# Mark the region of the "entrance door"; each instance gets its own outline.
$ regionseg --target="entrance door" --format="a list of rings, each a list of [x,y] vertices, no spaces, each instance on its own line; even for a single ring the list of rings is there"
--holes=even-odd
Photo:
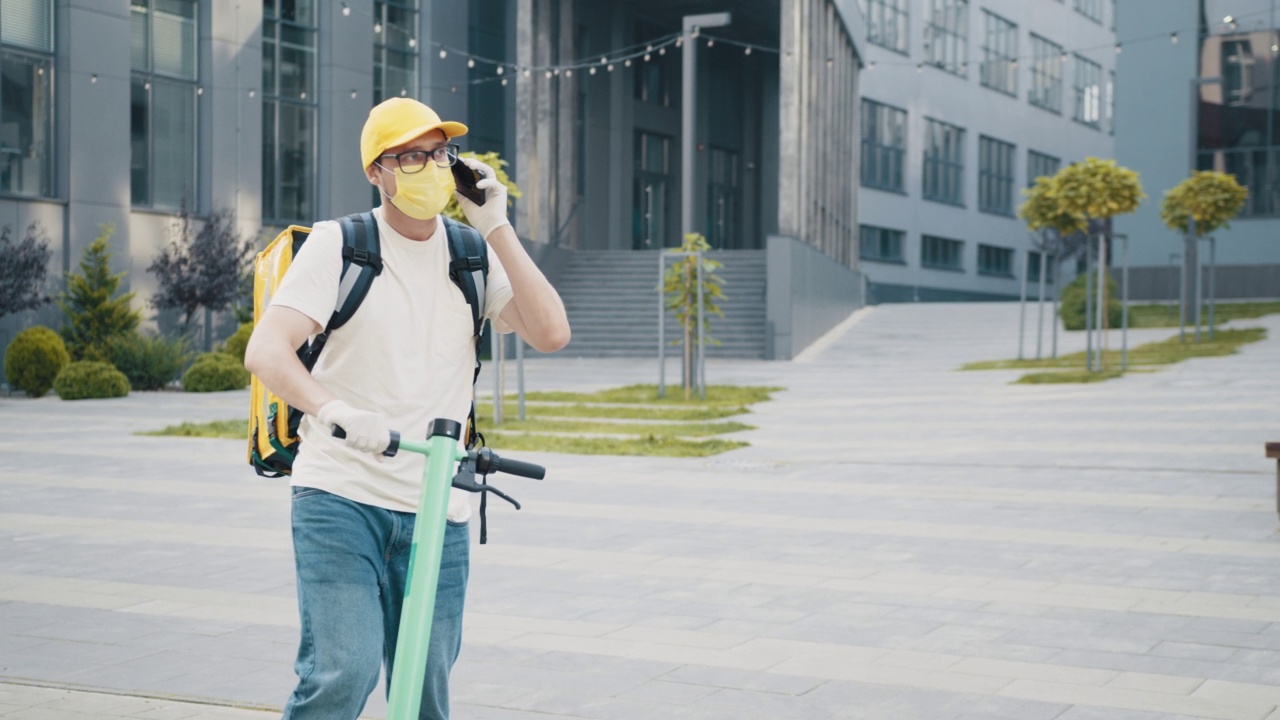
[[[706,225],[708,242],[713,249],[736,249],[742,247],[742,239],[738,229],[739,206],[739,153],[712,146],[710,150]]]

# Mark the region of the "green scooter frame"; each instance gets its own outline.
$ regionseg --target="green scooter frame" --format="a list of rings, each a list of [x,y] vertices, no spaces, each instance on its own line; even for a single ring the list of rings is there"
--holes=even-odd
[[[477,484],[456,472],[458,462],[466,461],[475,465],[472,469],[483,475],[500,472],[541,480],[545,475],[545,467],[502,458],[485,448],[469,452],[458,449],[463,426],[454,420],[436,419],[429,425],[427,442],[404,440],[393,431],[390,447],[382,454],[393,457],[400,449],[425,455],[427,459],[414,530],[388,701],[387,720],[416,720],[419,715],[441,561],[450,487],[455,486],[471,492],[491,491],[519,508],[517,502],[492,486]],[[346,436],[341,428],[334,428],[334,436]]]

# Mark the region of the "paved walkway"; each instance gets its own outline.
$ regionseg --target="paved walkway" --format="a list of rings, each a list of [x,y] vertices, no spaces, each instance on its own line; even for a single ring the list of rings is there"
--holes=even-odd
[[[1163,371],[1090,386],[1011,386],[1015,372],[956,373],[959,362],[1016,355],[1016,305],[906,305],[877,307],[808,363],[713,362],[711,382],[768,383],[786,388],[751,416],[750,447],[710,459],[602,458],[528,454],[552,469],[546,482],[506,481],[526,509],[491,506],[489,546],[475,546],[464,652],[455,673],[455,715],[459,720],[836,718],[1065,720],[1185,718],[1280,719],[1280,557],[1272,462],[1263,458],[1262,442],[1280,439],[1276,381],[1280,358],[1280,317],[1241,324],[1267,326],[1272,337],[1233,357],[1190,361]],[[247,395],[138,394],[110,401],[0,399],[0,719],[273,718],[290,690],[297,629],[285,483],[254,477],[237,441],[139,437],[131,433],[176,422],[243,417]],[[533,389],[579,389],[653,380],[653,362],[541,359],[529,363],[528,384]],[[365,715],[380,718],[386,707],[376,692]],[[1147,330],[1135,342],[1170,333]]]

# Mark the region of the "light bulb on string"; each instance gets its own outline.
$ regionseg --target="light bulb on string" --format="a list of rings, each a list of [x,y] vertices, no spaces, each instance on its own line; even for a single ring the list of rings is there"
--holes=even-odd
[[[562,70],[558,67],[557,67],[553,69],[553,73],[558,76]]]
[[[439,58],[442,59],[446,59],[448,55],[448,53],[446,49],[441,49],[438,54]]]
[[[660,49],[659,47],[658,54],[661,55],[665,55],[665,51],[666,49],[665,47],[661,47]]]
[[[474,58],[469,58],[467,64],[468,68],[474,68],[476,63],[475,62]]]
[[[407,88],[402,88],[400,91],[400,96],[403,97],[407,96]],[[456,87],[452,89],[454,90],[452,91],[456,92]]]
[[[343,16],[350,16],[351,9],[346,2],[341,3],[342,9],[341,11]]]
[[[707,42],[707,48],[714,47],[715,42],[714,39],[709,38]]]
[[[1178,33],[1175,31],[1170,34],[1170,40],[1171,44],[1177,44],[1179,40]]]
[[[597,71],[597,67],[592,67],[590,68],[589,69],[589,74],[591,75],[595,75]]]
[[[646,53],[643,58],[645,62],[649,62],[651,59],[651,54],[647,53]]]
[[[408,41],[408,46],[411,48],[416,48],[416,42],[417,44],[416,38],[410,38]]]
[[[526,78],[530,77],[531,73],[530,69],[526,68],[525,70],[524,68],[523,74]]]
[[[572,69],[568,69],[564,72],[566,77],[571,77],[572,75]]]
[[[680,36],[675,39],[675,47],[679,48],[682,46],[683,40],[683,35]]]
[[[376,22],[374,26],[374,33],[377,35],[381,35],[383,28],[381,22]]]
[[[499,75],[503,75],[505,71],[505,70],[504,66],[500,65],[496,67],[496,74]]]
[[[552,76],[552,71],[548,69],[545,73],[545,78],[550,79]]]
[[[1122,53],[1122,44],[1120,43],[1116,43],[1114,49],[1116,55],[1117,53],[1117,55]]]
[[[358,94],[357,90],[353,89],[350,93],[350,98],[352,99],[356,99],[358,95]]]
[[[625,67],[630,67],[632,63],[630,59],[626,59],[624,63]]]
[[[614,65],[612,64],[608,64],[607,67],[607,71],[611,73],[614,69]]]
[[[91,75],[91,84],[96,84],[98,81],[98,76],[96,73]]]
[[[749,45],[748,47],[746,47],[744,51],[744,55],[751,55],[752,53],[752,49]]]
[[[204,92],[204,88],[202,87],[197,87],[197,88],[196,92],[198,96],[202,96]]]
[[[503,77],[501,81],[501,85],[503,86],[507,86],[508,82],[507,78]]]

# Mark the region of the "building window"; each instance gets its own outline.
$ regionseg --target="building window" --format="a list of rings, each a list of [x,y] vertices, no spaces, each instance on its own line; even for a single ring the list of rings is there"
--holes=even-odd
[[[985,30],[984,36],[983,59],[980,74],[980,82],[984,86],[1016,97],[1017,87],[1018,30],[1015,24],[993,13],[983,10]]]
[[[1103,8],[1102,0],[1074,0],[1074,7],[1076,11],[1096,22],[1101,23]]]
[[[963,205],[963,151],[964,129],[932,119],[927,119],[925,148],[923,166],[923,195],[925,199],[959,205]]]
[[[1040,280],[1040,275],[1041,253],[1036,251],[1030,251],[1029,254],[1027,278],[1030,283],[1038,283]],[[1054,282],[1054,275],[1055,259],[1051,254],[1045,262],[1045,283],[1051,286]]]
[[[968,0],[929,0],[929,11],[924,30],[924,48],[927,63],[961,76],[967,76],[968,62],[967,45],[968,33]]]
[[[313,0],[265,0],[263,24],[263,153],[262,214],[267,221],[296,221],[311,222],[315,213],[316,81],[316,18]]]
[[[633,249],[654,249],[677,244],[673,242],[668,242],[667,233],[670,175],[671,170],[670,153],[671,140],[667,137],[638,130],[635,137],[635,160],[636,166],[633,203]]]
[[[978,274],[1005,277],[1013,277],[1012,265],[1014,251],[1011,249],[979,244],[978,249]]]
[[[866,187],[897,192],[905,192],[904,164],[906,149],[907,118],[906,111],[873,101],[864,99],[862,103],[862,135],[861,184]]]
[[[1051,177],[1057,173],[1062,163],[1059,158],[1032,150],[1028,150],[1027,165],[1027,186],[1032,187],[1038,177]]]
[[[962,253],[963,247],[963,241],[928,235],[923,235],[921,245],[921,264],[925,268],[963,271]]]
[[[195,206],[197,198],[197,44],[197,3],[193,0],[133,0],[131,6],[131,196],[133,206],[175,209]]]
[[[53,147],[52,108],[53,32],[54,0],[11,0],[4,2],[0,19],[0,192],[34,196],[49,196],[53,194]]]
[[[641,103],[663,107],[670,107],[672,103],[672,83],[674,54],[662,54],[652,53],[647,61],[635,63],[633,67],[634,89],[634,98]],[[653,38],[665,34],[661,27],[645,22],[638,22],[634,38],[637,47],[642,47]]]
[[[904,264],[903,249],[905,235],[904,231],[865,225],[861,225],[859,231],[859,257],[864,260],[881,262]]]
[[[418,0],[375,0],[374,5],[374,74],[373,103],[377,104],[389,97],[417,97],[417,68],[419,59],[418,40]]]
[[[980,136],[979,173],[979,209],[984,212],[1006,215],[1013,215],[1014,160],[1015,146],[986,136]]]
[[[866,4],[865,13],[868,29],[868,41],[884,47],[904,54],[908,52],[909,12],[909,0],[864,0]]]
[[[1032,105],[1057,113],[1061,113],[1062,105],[1062,75],[1064,56],[1062,47],[1036,34],[1031,34],[1032,51],[1031,86],[1028,98]]]
[[[1073,117],[1077,122],[1096,128],[1100,126],[1102,109],[1101,84],[1101,66],[1077,54],[1075,60],[1074,110]]]

